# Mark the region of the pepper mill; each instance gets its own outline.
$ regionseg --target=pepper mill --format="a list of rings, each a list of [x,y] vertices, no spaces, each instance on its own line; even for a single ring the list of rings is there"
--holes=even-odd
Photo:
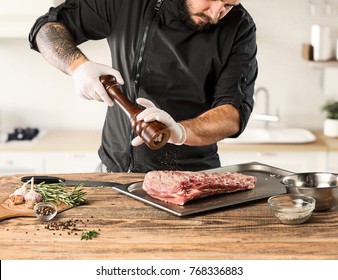
[[[132,127],[135,132],[142,138],[145,143],[150,149],[155,150],[162,148],[166,144],[170,137],[170,131],[166,125],[156,120],[151,122],[137,121],[136,118],[139,113],[143,110],[135,105],[124,95],[120,89],[115,77],[111,75],[105,75],[100,77],[100,81],[104,86],[110,98],[121,107],[128,117],[130,121]]]

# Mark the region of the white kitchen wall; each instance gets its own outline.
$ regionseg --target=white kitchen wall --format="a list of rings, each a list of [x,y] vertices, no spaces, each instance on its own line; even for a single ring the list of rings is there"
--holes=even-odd
[[[278,109],[281,119],[280,123],[271,123],[271,126],[279,126],[302,127],[312,129],[321,129],[324,116],[320,109],[328,97],[324,92],[323,86],[327,70],[316,70],[310,67],[307,61],[302,59],[302,43],[310,43],[311,29],[312,24],[328,25],[337,33],[338,21],[337,0],[331,0],[331,16],[326,16],[320,9],[325,1],[321,0],[296,0],[276,0],[272,1],[260,0],[245,0],[241,1],[251,13],[257,25],[258,60],[259,64],[259,74],[256,85],[266,87],[270,93],[270,113],[275,113]],[[336,90],[338,99],[338,85],[337,80],[338,72],[335,72],[336,76],[335,83],[327,82],[332,87],[326,90],[332,93]],[[314,3],[316,7],[316,15],[311,15],[309,3]],[[264,110],[264,99],[255,110],[258,114]],[[251,121],[248,125],[258,125],[257,121]]]
[[[106,106],[102,103],[83,99],[76,95],[71,77],[55,69],[46,62],[39,53],[30,50],[28,40],[24,39],[0,39],[0,59],[1,63],[0,68],[0,113],[2,116],[3,130],[7,130],[15,126],[29,126],[38,127],[44,129],[75,129],[84,130],[99,129],[103,126],[103,121],[106,110]],[[97,44],[90,43],[81,48],[87,53],[88,57],[98,62],[109,64],[110,58],[104,42],[101,41]]]
[[[312,129],[321,129],[324,116],[319,109],[328,97],[322,86],[326,71],[311,68],[307,62],[302,59],[301,54],[302,43],[310,43],[310,29],[312,23],[329,24],[334,28],[338,28],[338,23],[334,19],[338,16],[336,5],[337,0],[332,0],[332,16],[325,17],[321,15],[310,16],[308,0],[242,0],[243,5],[251,12],[257,25],[259,76],[257,80],[257,87],[262,86],[266,87],[270,93],[270,112],[274,113],[278,110],[282,121],[271,125],[280,126],[302,127]],[[93,101],[84,100],[76,96],[71,78],[50,66],[37,52],[30,50],[27,38],[0,38],[0,114],[4,128],[8,130],[15,126],[32,126],[44,129],[101,129],[104,119],[106,108],[104,104]],[[110,56],[105,41],[86,43],[80,46],[90,59],[105,64],[110,64]],[[338,85],[335,81],[335,72],[330,72],[331,81],[326,83],[330,88],[325,90],[333,94],[336,90],[338,99]],[[255,110],[258,114],[263,110],[264,100],[260,100]],[[250,125],[259,125],[254,121],[250,121]]]

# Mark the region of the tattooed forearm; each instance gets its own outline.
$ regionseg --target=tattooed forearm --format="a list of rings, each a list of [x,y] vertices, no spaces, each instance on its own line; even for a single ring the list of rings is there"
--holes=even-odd
[[[40,52],[47,61],[54,66],[60,70],[70,75],[73,69],[74,70],[79,62],[87,60],[84,55],[76,45],[70,33],[62,24],[55,22],[50,22],[41,27],[36,37],[36,42]]]

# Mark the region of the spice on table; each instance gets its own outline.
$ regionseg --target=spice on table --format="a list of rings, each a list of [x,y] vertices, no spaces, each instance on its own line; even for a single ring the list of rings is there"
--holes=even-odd
[[[30,183],[30,179],[28,182],[24,183],[21,187],[17,189],[11,194],[9,196],[11,202],[16,205],[16,204],[20,204],[24,202],[24,198],[27,192],[27,191],[26,185]]]
[[[30,177],[32,178],[23,184],[11,194],[9,196],[10,202],[13,204],[20,204],[25,203],[25,206],[30,209],[34,207],[34,205],[42,201],[47,202],[51,202],[55,204],[60,202],[70,206],[79,206],[85,202],[85,197],[86,193],[83,188],[79,185],[75,187],[68,187],[65,183],[61,181],[58,183],[47,184],[43,182],[39,184],[34,184],[34,177]],[[27,186],[30,182],[30,191],[27,190]]]
[[[59,202],[65,203],[66,205],[73,206],[77,206],[83,204],[85,201],[85,197],[86,193],[83,188],[79,186],[73,187],[66,186],[64,182],[60,181],[59,183],[45,184],[47,183],[41,183],[35,186],[36,191],[42,195],[43,201],[56,203]]]
[[[49,221],[54,218],[57,214],[57,207],[55,204],[48,202],[42,202],[35,204],[34,209],[35,214],[41,221],[45,222]]]
[[[284,210],[284,212],[278,213],[276,213],[276,217],[283,223],[290,224],[299,224],[304,222],[307,220],[308,220],[312,213],[311,211],[306,212],[302,213],[295,213],[291,211]]]
[[[79,223],[85,226],[85,225],[82,220],[76,219],[69,219],[65,221],[58,221],[52,222],[46,225],[45,228],[52,231],[54,230],[58,231],[57,230],[65,231],[66,230],[70,231],[70,233],[72,233],[76,231],[83,231],[78,226]]]
[[[47,205],[45,206],[41,206],[37,208],[36,213],[37,214],[43,216],[47,216],[51,215],[56,212],[55,208],[52,207]]]
[[[25,206],[28,208],[33,208],[35,204],[41,202],[42,200],[42,195],[35,191],[34,188],[34,177],[32,177],[30,181],[31,182],[31,186],[29,191],[25,194],[24,198],[25,202]],[[45,214],[44,216],[46,216]]]

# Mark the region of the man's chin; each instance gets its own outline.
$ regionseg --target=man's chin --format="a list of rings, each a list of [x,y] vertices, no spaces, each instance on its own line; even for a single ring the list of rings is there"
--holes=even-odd
[[[215,28],[215,24],[205,23],[195,23],[189,28],[195,31],[204,32],[208,32]]]
[[[207,32],[211,30],[215,27],[215,24],[212,24],[208,22],[204,22],[200,21],[196,23],[195,21],[190,18],[187,17],[182,20],[186,27],[190,29],[191,30],[201,32]]]

